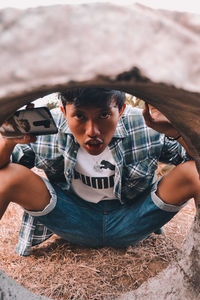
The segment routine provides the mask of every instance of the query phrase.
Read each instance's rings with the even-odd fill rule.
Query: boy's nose
[[[88,121],[86,129],[86,134],[90,137],[95,137],[100,135],[100,130],[98,126],[98,125],[91,121]]]

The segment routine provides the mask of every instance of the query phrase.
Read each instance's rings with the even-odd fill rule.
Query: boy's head
[[[92,155],[97,155],[103,152],[111,140],[117,127],[117,124],[125,108],[125,93],[120,91],[104,89],[102,88],[79,88],[77,89],[71,89],[61,93],[59,95],[62,104],[61,109],[68,123],[70,129],[73,135],[82,148]]]
[[[59,97],[62,103],[63,108],[65,109],[67,103],[68,104],[72,104],[76,107],[84,106],[86,107],[90,106],[99,107],[104,107],[109,106],[110,102],[114,100],[119,109],[120,112],[125,102],[125,93],[117,90],[113,90],[101,88],[72,88],[74,89],[69,89],[59,94]]]

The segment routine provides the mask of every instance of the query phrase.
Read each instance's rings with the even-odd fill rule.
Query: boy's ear
[[[63,114],[66,115],[66,112],[62,104],[60,104],[60,108]]]
[[[126,107],[126,104],[124,104],[121,109],[120,112],[120,118],[123,113]]]

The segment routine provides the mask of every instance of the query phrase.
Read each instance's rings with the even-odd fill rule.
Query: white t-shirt
[[[72,187],[74,191],[78,196],[87,201],[97,203],[102,200],[106,200],[117,199],[113,193],[114,182],[115,170],[115,166],[116,164],[112,155],[108,147],[100,154],[95,156],[87,153],[84,149],[80,147],[77,156],[77,160],[72,181]]]

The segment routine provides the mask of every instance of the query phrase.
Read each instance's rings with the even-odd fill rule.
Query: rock
[[[6,275],[0,270],[0,300],[28,300],[26,299],[33,300],[48,300],[48,298],[40,296],[35,295],[26,289],[22,287],[13,280]]]
[[[165,85],[171,85],[191,91],[199,92],[200,72],[199,52],[200,46],[199,35],[193,28],[189,29],[176,21],[173,14],[160,12],[137,5],[123,6],[108,4],[86,4],[84,5],[71,5],[39,8],[23,10],[9,9],[2,10],[1,15],[0,31],[1,35],[0,46],[1,52],[0,61],[3,71],[0,75],[0,100],[3,105],[0,122],[17,108],[32,99],[57,90],[66,86],[71,86],[75,83],[80,84],[100,84],[102,79],[107,76],[107,80],[102,80],[102,84],[112,82],[120,73],[129,72],[129,85],[134,92],[134,83],[143,83],[147,79],[154,84],[159,82]]]
[[[199,271],[200,267],[199,254],[199,234],[200,230],[199,225],[199,220],[194,223],[194,224],[187,238],[181,251],[175,261],[171,263],[168,267],[156,276],[144,283],[136,290],[125,294],[120,296],[117,300],[153,300],[157,299],[159,294],[159,299],[166,300],[196,300],[200,299],[200,278]]]

